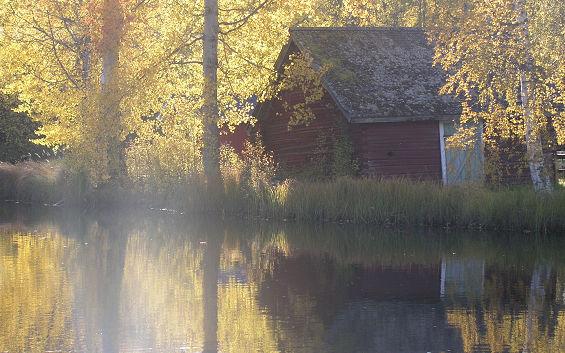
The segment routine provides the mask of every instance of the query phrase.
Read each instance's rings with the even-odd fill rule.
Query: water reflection
[[[565,352],[565,240],[561,238],[532,239],[514,235],[462,234],[441,234],[430,232],[390,231],[336,226],[250,225],[218,220],[194,220],[167,215],[139,215],[103,214],[92,216],[4,209],[0,213],[0,352],[292,352]]]

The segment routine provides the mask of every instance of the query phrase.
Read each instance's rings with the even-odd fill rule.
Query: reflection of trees
[[[487,347],[492,352],[561,352],[565,346],[565,313],[558,305],[556,295],[556,281],[555,272],[549,271],[548,266],[533,266],[529,273],[511,267],[491,269],[485,280],[485,294],[482,301],[471,301],[465,306],[457,305],[450,307],[447,311],[447,319],[450,324],[459,329],[464,345],[464,352],[475,352],[481,347]]]
[[[432,335],[436,346],[469,352],[487,348],[493,351],[540,352],[561,351],[565,341],[565,315],[562,308],[565,303],[565,264],[558,257],[562,243],[536,244],[517,241],[510,253],[506,239],[482,234],[472,237],[460,237],[444,234],[378,231],[371,229],[328,226],[301,227],[294,225],[245,226],[165,217],[151,218],[108,217],[74,227],[49,227],[63,231],[51,234],[40,229],[40,237],[14,235],[0,239],[0,351],[43,351],[47,349],[98,352],[116,352],[120,349],[151,349],[155,352],[185,351],[226,352],[354,352],[377,351],[376,346],[414,351]],[[448,257],[454,262],[481,263],[481,273],[467,273],[462,288],[456,288],[459,271],[448,272],[454,279],[444,297],[439,297],[440,259]],[[551,271],[545,270],[536,263],[551,263]],[[466,266],[463,272],[474,271],[476,266]],[[470,290],[476,283],[481,283],[481,290]],[[397,341],[411,335],[412,341]]]
[[[204,339],[203,346],[203,353],[218,353],[218,285],[221,245],[220,234],[213,232],[206,237],[207,242],[205,246],[202,265],[203,301],[203,309],[204,313],[203,320]]]
[[[206,352],[274,352],[274,343],[272,324],[255,299],[259,283],[254,282],[252,275],[249,281],[239,282],[232,280],[230,271],[237,265],[247,271],[255,262],[240,250],[254,245],[246,241],[229,241],[244,238],[227,236],[224,240],[224,227],[194,224],[179,226],[163,223],[140,222],[130,234],[128,239],[120,310],[122,323],[129,323],[130,327],[120,329],[139,333],[135,336],[127,335],[122,338],[122,346],[167,352],[185,348],[189,351],[202,349]],[[220,269],[228,279],[219,285],[218,280]]]
[[[120,350],[120,328],[121,318],[120,311],[122,282],[124,275],[124,268],[126,255],[127,235],[120,227],[119,221],[114,220],[110,220],[109,224],[101,225],[100,231],[91,236],[91,243],[88,249],[95,249],[97,256],[97,267],[85,269],[86,277],[90,280],[95,279],[97,283],[96,287],[92,288],[87,292],[97,292],[99,302],[97,307],[99,311],[96,316],[99,321],[99,327],[102,334],[102,352],[107,353],[118,353]]]
[[[243,285],[232,280],[219,286],[218,337],[221,352],[226,352],[241,353],[278,352],[276,342],[274,323],[267,313],[263,311],[256,299],[258,291],[258,285],[254,283],[250,283]]]
[[[290,225],[283,231],[288,257],[279,264],[288,277],[270,281],[268,275],[262,285],[268,291],[258,297],[275,319],[287,317],[288,326],[283,319],[277,328],[279,344],[290,352],[297,342],[326,341],[331,320],[342,320],[351,309],[341,312],[335,312],[340,300],[351,301],[339,297],[344,285],[332,285],[332,279],[324,278],[332,267],[344,277],[338,282],[349,283],[355,276],[351,269],[376,265],[391,266],[400,270],[413,268],[415,264],[433,265],[443,256],[449,255],[457,259],[478,259],[489,266],[484,292],[464,290],[460,292],[470,296],[463,298],[448,298],[448,302],[454,300],[445,314],[450,325],[459,329],[464,351],[471,352],[489,347],[492,352],[522,352],[527,340],[530,352],[556,352],[564,349],[563,310],[557,303],[555,293],[563,293],[555,279],[555,275],[543,275],[545,299],[539,298],[533,301],[538,305],[531,305],[528,311],[527,302],[532,302],[531,269],[538,259],[542,258],[560,268],[565,266],[561,252],[563,240],[549,239],[547,243],[533,243],[530,238],[523,241],[514,237],[515,243],[499,235],[493,237],[487,234],[469,237],[435,234],[422,234],[402,232],[368,232],[348,233],[347,228],[316,226],[314,233]],[[357,329],[352,329],[354,321],[328,337],[343,337],[346,342],[348,333],[365,331],[374,326],[374,320],[368,320],[366,324],[360,323]],[[300,289],[299,277],[310,271],[316,273],[303,283],[310,283],[312,288],[318,288],[320,292]],[[289,262],[294,262],[306,255],[315,263],[299,265],[300,270],[289,273]],[[398,333],[392,332],[388,338],[383,333],[388,326],[384,325],[366,337],[376,339],[377,332],[382,339],[392,339]],[[353,348],[365,339],[355,333],[343,347]],[[302,346],[304,351],[320,351],[320,347],[313,348],[307,344]],[[378,306],[381,318],[389,304]],[[316,331],[308,329],[315,322],[319,323],[320,329]],[[410,312],[406,317],[418,318],[417,312]],[[482,293],[482,301],[478,301],[477,293]],[[310,326],[300,323],[303,317]],[[361,313],[354,318],[363,321]],[[305,300],[310,304],[306,308],[302,305]],[[321,264],[321,268],[315,269],[316,263]],[[527,268],[516,268],[516,263]],[[301,304],[292,298],[301,298]],[[403,337],[409,335],[403,329]],[[552,308],[546,303],[554,303]],[[334,339],[332,346],[338,343]],[[527,325],[528,317],[531,323]]]
[[[55,234],[46,233],[39,236],[28,234],[0,235],[0,352],[45,352],[45,350],[60,350],[71,351],[74,343],[74,335],[72,321],[73,288],[66,269],[68,263],[75,260],[75,242]]]
[[[222,352],[245,353],[278,352],[276,344],[274,324],[268,315],[263,311],[256,298],[263,274],[270,270],[273,259],[272,252],[279,248],[281,244],[266,243],[259,241],[257,237],[243,236],[234,229],[227,229],[223,238],[218,237],[223,231],[207,229],[208,234],[204,262],[204,280],[205,286],[209,286],[210,295],[205,295],[209,302],[205,303],[206,313],[205,326],[210,328],[210,340],[215,337],[212,333],[212,328],[216,330],[216,337],[219,347],[212,347]],[[217,310],[214,314],[211,298],[217,298]],[[212,320],[217,318],[217,326],[213,326]]]
[[[177,351],[182,347],[190,351],[203,346],[203,309],[202,305],[203,295],[201,263],[202,252],[194,243],[189,234],[180,234],[164,229],[159,230],[151,227],[142,231],[136,231],[130,235],[127,247],[122,294],[121,314],[123,322],[129,325],[125,330],[138,332],[138,335],[124,337],[123,345],[134,348],[151,348],[155,351]]]

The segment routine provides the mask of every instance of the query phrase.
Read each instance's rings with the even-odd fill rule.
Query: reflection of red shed
[[[230,145],[239,154],[241,154],[245,146],[245,142],[249,140],[251,133],[251,129],[252,127],[248,124],[243,123],[238,125],[231,129],[227,126],[223,125],[220,130],[220,134],[219,139],[220,145]]]
[[[280,259],[270,278],[274,282],[269,284],[269,290],[287,293],[282,287],[290,287],[297,292],[327,299],[340,301],[365,300],[381,301],[396,300],[407,300],[415,302],[431,302],[440,300],[440,287],[441,283],[439,263],[423,264],[407,264],[403,266],[361,265],[348,265],[347,286],[342,283],[341,273],[337,271],[341,265],[329,259],[324,259],[304,253]],[[323,275],[318,272],[321,260],[326,268]],[[344,303],[333,302],[332,307],[338,307]]]
[[[433,66],[433,51],[421,29],[407,28],[299,28],[291,30],[290,42],[282,52],[277,65],[279,72],[288,64],[291,55],[301,53],[311,57],[314,70],[327,65],[330,69],[322,81],[325,93],[322,99],[310,106],[316,118],[310,125],[287,128],[291,112],[284,108],[305,101],[301,91],[285,91],[270,102],[260,105],[257,115],[259,127],[266,148],[272,151],[277,162],[284,167],[299,169],[317,160],[319,151],[331,151],[339,136],[347,136],[352,143],[355,157],[359,163],[361,174],[368,176],[389,177],[407,177],[448,182],[448,165],[444,143],[444,125],[458,119],[460,112],[459,103],[451,97],[439,95],[438,91],[444,81],[441,69]],[[328,139],[320,139],[324,136],[334,136]]]

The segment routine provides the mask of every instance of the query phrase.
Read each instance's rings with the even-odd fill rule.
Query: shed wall
[[[342,114],[330,98],[326,95],[318,102],[311,106],[312,111],[316,117],[310,124],[290,127],[288,126],[291,114],[283,107],[283,101],[291,105],[304,101],[300,92],[285,92],[280,95],[280,99],[273,100],[259,123],[261,132],[265,146],[268,150],[272,151],[276,162],[285,168],[294,169],[302,168],[322,157],[323,151],[331,151],[330,137],[340,133],[339,125],[344,122]]]
[[[221,127],[220,131],[219,140],[220,145],[230,145],[237,153],[241,154],[244,148],[246,142],[250,141],[250,132],[253,128],[247,124],[242,123],[231,129],[225,125]]]
[[[274,100],[260,122],[260,128],[266,148],[273,152],[276,162],[282,166],[294,170],[307,167],[321,158],[320,151],[331,151],[332,145],[323,137],[344,133],[350,134],[362,175],[370,177],[405,177],[413,179],[442,181],[441,158],[438,121],[382,123],[347,124],[341,112],[327,94],[311,108],[317,118],[307,126],[297,126],[288,128],[290,113],[283,108],[283,100],[292,105],[302,100],[300,93],[283,93],[280,100]]]
[[[438,121],[380,123],[364,124],[351,124],[350,130],[357,157],[361,167],[362,175],[373,177],[405,177],[413,179],[442,181],[442,176]]]

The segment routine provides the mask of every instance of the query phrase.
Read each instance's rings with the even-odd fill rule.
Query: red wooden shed
[[[445,126],[457,120],[460,114],[460,104],[452,97],[438,94],[444,79],[442,69],[432,65],[433,51],[422,30],[411,28],[298,28],[290,30],[290,41],[281,52],[277,65],[279,73],[289,64],[291,55],[301,53],[311,58],[314,70],[329,65],[329,72],[323,77],[324,97],[309,107],[316,117],[309,125],[289,126],[290,111],[284,108],[305,100],[301,91],[284,91],[268,102],[262,104],[257,110],[258,124],[266,147],[273,152],[276,161],[282,166],[293,169],[303,168],[319,159],[320,144],[325,144],[321,150],[330,151],[336,139],[320,139],[321,136],[346,135],[351,142],[361,175],[375,177],[406,177],[416,179],[448,181],[448,165],[445,148]]]
[[[221,125],[220,130],[219,141],[220,145],[228,145],[232,147],[237,153],[241,155],[245,147],[246,142],[250,141],[250,137],[252,129],[252,126],[246,123],[241,123],[231,129],[227,124]]]

